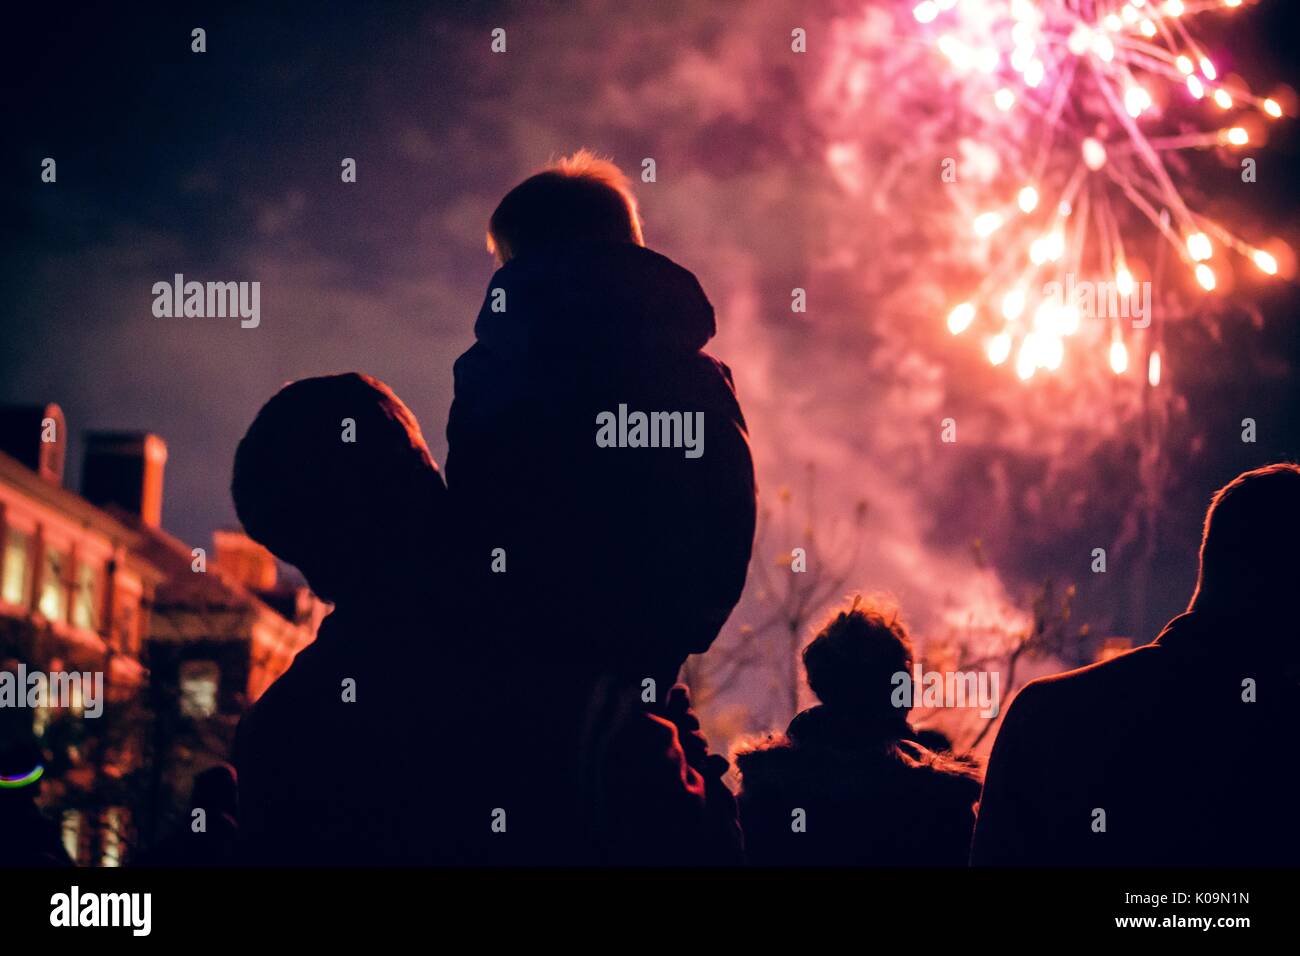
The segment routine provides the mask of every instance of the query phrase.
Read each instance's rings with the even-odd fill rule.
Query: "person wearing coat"
[[[1294,608],[1294,585],[1300,574],[1300,466],[1281,463],[1241,474],[1215,494],[1205,520],[1198,584],[1187,611],[1173,619],[1153,642],[1105,662],[1029,683],[1011,702],[991,754],[972,851],[974,865],[1083,866],[1294,866],[1300,863],[1300,817],[1294,809],[1300,778],[1293,752],[1300,723],[1300,635]]]
[[[741,778],[739,805],[747,858],[751,864],[796,866],[964,866],[967,862],[980,784],[972,767],[918,744],[908,721],[910,701],[894,706],[893,675],[912,673],[912,648],[896,613],[854,601],[853,607],[837,612],[802,654],[810,687],[822,703],[796,715],[785,732],[739,750],[736,759]]]
[[[455,393],[448,424],[447,482],[453,511],[463,523],[471,561],[490,605],[526,610],[527,626],[504,619],[502,629],[519,628],[520,651],[537,655],[538,666],[585,681],[616,674],[638,694],[642,680],[652,679],[661,705],[687,656],[709,648],[741,595],[752,549],[756,510],[754,473],[746,426],[729,368],[702,350],[717,331],[713,307],[692,272],[644,246],[634,200],[617,168],[583,153],[524,181],[503,199],[490,223],[490,240],[502,264],[492,277],[474,327],[475,343],[454,363]]]

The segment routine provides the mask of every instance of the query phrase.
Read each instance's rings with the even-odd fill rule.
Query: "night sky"
[[[154,430],[169,442],[164,526],[195,545],[235,520],[227,491],[232,450],[261,403],[288,379],[355,368],[387,380],[415,411],[440,461],[454,358],[464,349],[493,264],[483,245],[486,220],[503,191],[553,157],[587,145],[636,173],[644,156],[656,157],[659,182],[638,185],[648,243],[697,273],[719,312],[720,335],[710,349],[733,367],[750,422],[766,502],[784,484],[799,495],[807,462],[817,466],[820,513],[831,523],[847,520],[859,498],[871,506],[865,547],[847,588],[892,591],[923,630],[994,581],[999,595],[1014,599],[1045,576],[1081,584],[1084,616],[1102,632],[1149,637],[1191,594],[1199,519],[1212,490],[1243,469],[1300,453],[1295,285],[1243,283],[1216,316],[1170,327],[1168,386],[1176,397],[1164,450],[1156,546],[1140,568],[1118,547],[1106,581],[1087,580],[1090,548],[1116,545],[1141,482],[1142,437],[1122,420],[1083,451],[1066,425],[1043,420],[1035,394],[956,350],[942,332],[943,299],[919,290],[899,309],[899,284],[949,281],[926,236],[950,209],[931,172],[954,148],[942,139],[908,140],[917,117],[892,108],[929,77],[891,76],[870,99],[870,112],[851,123],[870,168],[883,170],[905,142],[922,174],[854,194],[828,171],[823,156],[846,120],[827,108],[823,82],[839,23],[871,5],[905,22],[912,3],[518,2],[315,6],[294,14],[223,4],[146,11],[123,4],[77,15],[61,7],[10,15],[4,158],[0,402],[58,401],[73,431],[69,483],[76,487],[82,429]],[[1259,183],[1242,189],[1235,168],[1203,157],[1192,170],[1198,202],[1253,235],[1281,236],[1297,249],[1300,142],[1294,121],[1283,121],[1259,156]],[[1296,80],[1296,5],[1268,0],[1212,33],[1212,47],[1257,88]],[[236,319],[154,318],[151,285],[180,273],[191,279],[262,282],[261,327],[243,330]],[[938,459],[938,421],[951,412],[979,438]],[[809,29],[808,56],[790,55],[790,27]],[[790,314],[790,289],[808,288],[809,314]],[[490,30],[508,28],[508,54],[490,53]],[[1239,421],[1257,418],[1259,442],[1241,443]],[[58,183],[40,183],[40,161],[57,159]],[[192,27],[207,29],[207,53],[190,52]],[[342,158],[357,159],[357,183],[340,182]],[[972,540],[980,539],[992,571],[971,563]],[[1079,417],[1110,420],[1110,412],[1075,409]]]

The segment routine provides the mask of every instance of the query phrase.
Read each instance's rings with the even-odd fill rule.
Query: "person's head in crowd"
[[[528,253],[584,242],[621,242],[644,245],[637,205],[628,180],[614,163],[600,158],[586,150],[580,150],[529,177],[508,192],[489,219],[487,246],[501,264]]]
[[[895,675],[901,672],[910,674],[913,662],[912,645],[897,610],[880,601],[864,601],[857,597],[850,606],[834,612],[802,654],[810,689],[824,705],[843,713],[884,722],[905,721],[910,707],[910,698],[904,707],[895,707],[893,701],[896,686]]]
[[[1292,463],[1277,463],[1242,473],[1216,492],[1206,514],[1201,546],[1198,582],[1189,609],[1222,619],[1241,621],[1266,628],[1250,636],[1253,641],[1290,640],[1281,633],[1295,631],[1295,587],[1300,578],[1300,467]]]
[[[377,596],[401,587],[398,573],[410,567],[413,554],[434,544],[430,537],[442,528],[446,488],[413,414],[385,383],[362,373],[350,373],[302,379],[285,386],[262,407],[237,448],[231,489],[236,511],[247,533],[283,560],[300,568],[317,595],[332,601],[367,595]]]
[[[1300,577],[1300,465],[1278,464],[1243,472],[1216,492],[1205,515],[1205,528],[1201,538],[1201,569],[1192,603],[1201,609],[1232,610],[1239,612],[1254,606],[1291,605],[1295,597],[1289,592]]]

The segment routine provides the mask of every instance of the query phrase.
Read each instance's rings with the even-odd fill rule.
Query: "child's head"
[[[644,245],[636,202],[627,179],[614,163],[599,158],[587,150],[580,150],[521,182],[506,195],[491,216],[488,232],[488,248],[502,264],[526,252],[577,242],[625,242]]]
[[[863,604],[856,598],[851,606],[834,613],[803,652],[803,660],[810,688],[823,703],[834,708],[873,716],[906,715],[906,709],[894,709],[891,699],[895,686],[893,678],[898,672],[911,672],[913,660],[911,643],[896,611],[874,602]]]
[[[334,601],[398,586],[393,573],[407,568],[415,547],[437,528],[445,503],[445,487],[413,414],[387,385],[367,375],[351,373],[300,380],[285,386],[263,406],[237,448],[231,489],[236,511],[248,534],[302,571],[317,594]]]

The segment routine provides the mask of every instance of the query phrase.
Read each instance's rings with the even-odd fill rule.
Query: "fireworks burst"
[[[1221,223],[1190,209],[1176,181],[1181,168],[1168,160],[1177,150],[1236,149],[1263,142],[1266,124],[1293,109],[1290,93],[1257,96],[1237,77],[1222,76],[1188,23],[1242,6],[1242,0],[922,0],[912,14],[965,83],[974,83],[993,117],[1005,115],[1005,137],[993,146],[1016,177],[990,207],[972,210],[972,239],[994,250],[993,267],[972,294],[947,314],[950,333],[987,332],[983,348],[992,365],[1010,364],[1021,379],[1062,367],[1068,342],[1087,326],[1086,336],[1118,377],[1129,373],[1131,344],[1125,327],[1143,329],[1151,323],[1150,281],[1163,270],[1164,254],[1148,260],[1153,236],[1161,237],[1201,296],[1226,291],[1232,279],[1230,252],[1267,276],[1290,273],[1293,259],[1283,244],[1245,242]],[[1152,387],[1160,384],[1163,367],[1156,334],[1148,337],[1144,376]]]

